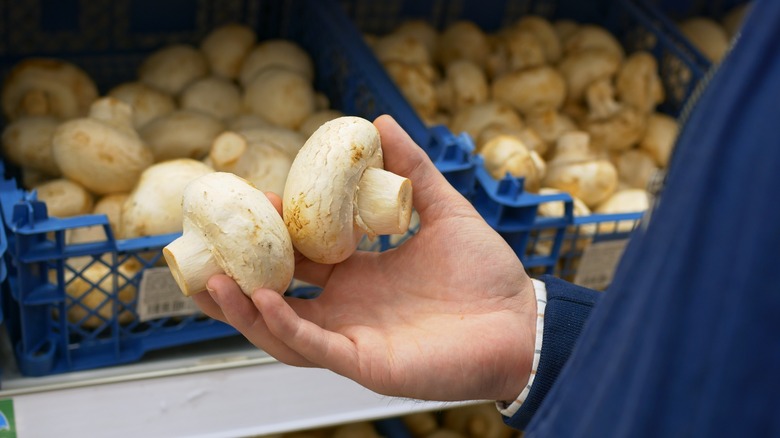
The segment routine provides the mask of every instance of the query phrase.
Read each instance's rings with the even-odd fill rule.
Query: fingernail
[[[218,299],[217,296],[216,291],[217,290],[213,289],[207,285],[206,288],[207,291],[214,301],[218,303]]]

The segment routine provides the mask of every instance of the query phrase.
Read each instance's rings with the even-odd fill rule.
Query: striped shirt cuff
[[[535,378],[539,363],[543,340],[545,307],[547,302],[547,293],[545,283],[536,279],[532,279],[537,302],[537,313],[534,355],[529,380],[527,384],[516,399],[510,403],[507,401],[496,401],[497,408],[501,414],[507,417],[513,416],[518,410],[529,394]]]

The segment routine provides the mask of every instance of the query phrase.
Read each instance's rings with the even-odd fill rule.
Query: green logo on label
[[[17,438],[13,404],[13,399],[0,399],[0,438]]]

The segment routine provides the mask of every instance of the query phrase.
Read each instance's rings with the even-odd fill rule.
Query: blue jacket
[[[545,277],[548,293],[543,347],[535,383],[527,401],[507,423],[526,430],[525,437],[701,437],[718,436],[757,437],[780,436],[780,1],[756,0],[735,49],[727,56],[698,101],[680,135],[659,204],[630,241],[610,288],[602,295]]]

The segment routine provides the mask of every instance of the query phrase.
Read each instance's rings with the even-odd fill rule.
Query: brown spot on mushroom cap
[[[350,156],[352,164],[356,164],[360,162],[363,158],[363,153],[364,147],[362,144],[358,144],[352,143],[350,147]]]

